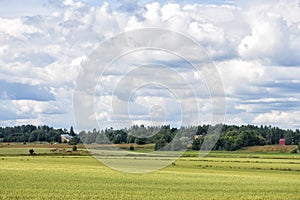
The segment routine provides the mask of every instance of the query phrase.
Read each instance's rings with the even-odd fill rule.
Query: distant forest
[[[20,125],[22,126],[6,127],[0,127],[0,138],[2,142],[50,142],[48,143],[55,142],[60,143],[61,141],[61,135],[66,134],[72,136],[74,136],[73,142],[80,142],[79,138],[78,137],[75,133],[72,126],[70,130],[64,129],[56,129],[52,127],[50,127],[46,125],[41,126],[27,125]]]
[[[96,143],[99,144],[106,144],[111,143],[115,144],[126,143],[146,144],[153,143],[155,144],[155,150],[178,150],[185,149],[188,147],[194,150],[199,150],[205,140],[215,143],[213,150],[227,150],[232,151],[237,150],[243,147],[259,145],[267,145],[278,144],[280,139],[284,137],[286,145],[298,145],[300,141],[300,130],[282,129],[277,127],[267,126],[241,125],[243,126],[229,125],[218,125],[212,126],[206,125],[186,127],[176,128],[172,128],[168,125],[160,126],[142,126],[135,125],[129,128],[113,130],[113,128],[102,130],[82,131],[76,134],[71,126],[70,130],[64,129],[57,129],[47,126],[21,125],[23,126],[5,127],[0,127],[0,138],[2,142],[56,142],[61,143],[61,135],[66,134],[74,137],[70,141],[70,143],[74,144],[82,142],[88,144]]]

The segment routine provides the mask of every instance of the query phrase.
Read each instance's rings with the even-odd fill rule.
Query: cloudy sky
[[[145,28],[163,28],[186,36],[203,48],[215,65],[222,84],[214,87],[223,87],[225,95],[226,114],[224,122],[228,124],[243,124],[272,125],[284,128],[300,128],[300,0],[240,1],[177,0],[169,1],[136,1],[66,0],[62,1],[46,0],[0,0],[0,126],[23,124],[45,124],[56,127],[69,127],[75,124],[73,102],[73,92],[78,82],[78,78],[91,54],[104,42],[117,35],[129,31]],[[142,51],[134,51],[116,60],[105,71],[99,66],[100,71],[95,71],[97,85],[87,86],[94,91],[93,102],[94,114],[100,123],[100,128],[113,126],[118,122],[121,127],[133,124],[152,124],[167,123],[175,126],[184,125],[181,119],[190,119],[191,124],[210,123],[213,115],[212,86],[207,83],[211,78],[196,70],[185,60],[168,51]],[[177,41],[172,41],[179,49],[184,46]],[[84,119],[89,120],[82,109]],[[75,117],[81,113],[79,109]]]

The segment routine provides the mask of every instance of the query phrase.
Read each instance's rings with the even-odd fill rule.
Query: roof
[[[74,137],[67,134],[61,134],[61,138],[62,137],[69,139],[72,139]]]

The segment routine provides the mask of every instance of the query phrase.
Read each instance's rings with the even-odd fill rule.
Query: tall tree
[[[70,131],[69,135],[73,136],[77,136],[76,135],[73,129],[73,126],[70,127]]]

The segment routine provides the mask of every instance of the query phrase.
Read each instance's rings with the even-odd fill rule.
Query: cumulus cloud
[[[265,64],[290,66],[299,65],[299,45],[295,44],[299,42],[299,21],[300,17],[299,12],[300,8],[297,1],[284,1],[280,2],[274,1],[267,1],[262,3],[257,2],[260,6],[255,6],[251,2],[251,4],[244,2],[240,4],[243,8],[245,20],[246,19],[250,29],[241,42],[238,48],[239,54],[246,59],[259,59],[265,62]]]
[[[267,113],[261,114],[254,118],[253,122],[257,124],[276,124],[282,127],[287,128],[295,127],[299,126],[299,122],[298,120],[300,116],[300,112],[296,111],[290,112],[284,112],[273,110],[272,111]]]
[[[259,19],[253,23],[252,27],[251,34],[247,35],[241,42],[238,49],[241,56],[246,59],[260,59],[266,62],[271,64],[288,65],[299,65],[299,49],[298,45],[294,45],[299,41],[299,27],[294,25],[288,26],[286,20],[279,16],[272,14],[268,14],[268,15]]]

